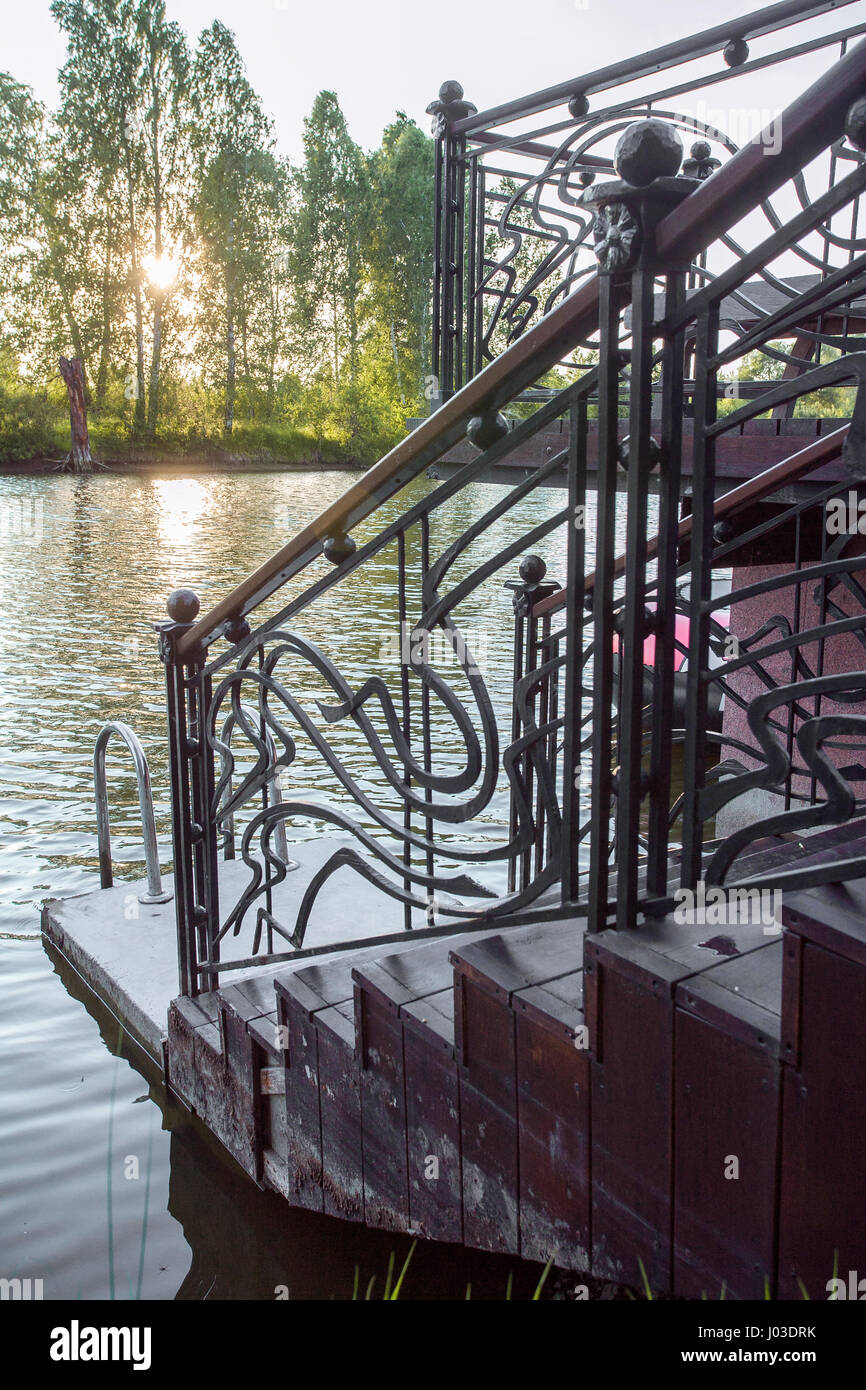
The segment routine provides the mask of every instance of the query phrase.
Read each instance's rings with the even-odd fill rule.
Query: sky
[[[382,130],[399,108],[427,129],[426,106],[446,78],[457,78],[479,110],[571,78],[594,68],[737,17],[759,5],[736,4],[736,0],[494,0],[320,0],[167,0],[167,14],[186,30],[192,41],[216,18],[234,31],[251,81],[274,120],[278,148],[292,160],[300,159],[303,124],[319,89],[336,89],[353,138],[368,151],[378,145]],[[64,45],[46,0],[0,0],[0,68],[31,87],[51,107],[57,99],[56,72],[64,57]],[[861,0],[818,22],[830,29],[866,18],[866,0]],[[786,93],[773,94],[771,81],[765,78],[761,100],[783,105]]]

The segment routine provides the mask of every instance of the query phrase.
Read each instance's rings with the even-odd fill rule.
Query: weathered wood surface
[[[587,940],[585,965],[587,1012],[592,1058],[592,1211],[593,1273],[629,1284],[641,1282],[641,1262],[653,1289],[667,1289],[671,1282],[674,1085],[674,1005],[676,985],[725,958],[758,948],[768,941],[761,925],[730,928],[683,925],[666,916],[635,932],[606,932]]]
[[[761,1299],[776,1289],[776,1221],[780,1127],[782,942],[776,939],[736,959],[712,967],[676,987],[675,1042],[673,1292],[686,1297],[718,1299],[724,1285],[726,1297]]]
[[[837,1273],[850,1289],[849,1271],[855,1271],[858,1298],[866,1294],[864,1255],[866,1248],[866,1145],[864,1139],[862,1084],[866,1063],[866,884],[855,880],[842,886],[790,895],[782,911],[786,930],[783,987],[783,1053],[785,1057],[782,1136],[783,1150],[779,1244],[779,1297],[800,1299],[804,1287],[811,1299],[828,1297],[830,1280]]]
[[[834,1267],[856,1269],[866,1241],[866,1165],[858,1085],[866,1054],[866,884],[793,895],[786,904],[784,937],[764,925],[692,926],[667,918],[585,939],[579,922],[565,921],[417,944],[385,956],[376,948],[236,984],[171,1006],[168,1081],[252,1176],[298,1206],[383,1228],[557,1264],[639,1286],[642,1265],[654,1290],[695,1298],[762,1298],[766,1284],[782,1298],[823,1297]],[[846,856],[863,823],[813,838],[758,843],[735,874]]]

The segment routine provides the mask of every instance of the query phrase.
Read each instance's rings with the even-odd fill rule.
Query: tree
[[[260,335],[259,317],[264,316],[269,393],[273,397],[280,314],[277,268],[284,229],[288,179],[286,167],[274,156],[270,124],[246,76],[232,33],[218,21],[202,33],[192,71],[193,141],[195,165],[194,220],[201,245],[202,309],[203,342],[212,342],[219,323],[225,399],[224,433],[232,435],[237,389],[239,347],[243,378],[248,386],[253,375],[253,339]]]
[[[68,167],[79,171],[101,222],[90,265],[95,270],[100,250],[102,299],[98,392],[104,392],[110,346],[119,316],[122,337],[124,312],[131,301],[135,357],[134,422],[136,432],[154,434],[158,415],[165,298],[166,235],[177,236],[182,223],[184,128],[188,55],[182,30],[166,20],[164,0],[53,0],[51,12],[67,35],[67,58],[60,72],[61,104],[58,119]],[[146,341],[148,307],[151,321],[150,402],[147,406]]]
[[[335,92],[321,91],[304,126],[304,163],[296,173],[294,184],[296,198],[288,265],[295,295],[294,322],[308,349],[308,359],[312,364],[328,358],[335,390],[339,389],[344,371],[351,385],[357,373],[360,332],[360,300],[364,282],[366,249],[369,239],[372,216],[371,188],[367,162],[360,148],[351,139]]]
[[[69,405],[71,440],[71,447],[66,461],[74,473],[90,472],[93,468],[86,413],[83,364],[79,358],[68,359],[62,355],[59,360],[60,371],[67,389]]]
[[[400,401],[405,405],[420,406],[428,373],[434,246],[434,195],[435,143],[400,111],[394,122],[385,127],[380,148],[371,155],[369,162],[375,217],[371,219],[369,253],[369,308],[372,319],[388,333]]]

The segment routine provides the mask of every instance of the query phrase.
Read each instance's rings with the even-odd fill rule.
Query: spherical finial
[[[338,534],[326,538],[323,544],[323,554],[331,563],[338,565],[355,553],[357,546],[355,541],[349,534]]]
[[[706,140],[697,140],[691,145],[690,152],[691,158],[701,163],[709,159],[711,154],[711,146]]]
[[[855,100],[849,109],[846,117],[844,129],[849,140],[854,147],[862,151],[866,150],[866,97],[862,97]]]
[[[461,84],[455,80],[447,80],[440,86],[439,93],[439,100],[446,104],[461,100],[464,95],[464,90]]]
[[[683,156],[683,146],[677,131],[670,125],[656,118],[649,118],[634,122],[623,132],[615,148],[614,165],[621,178],[633,186],[644,187],[660,177],[677,175]]]
[[[194,591],[188,588],[179,588],[172,592],[167,602],[167,611],[170,617],[177,623],[190,623],[195,621],[200,609],[200,601]]]
[[[578,176],[578,180],[581,186],[585,188],[589,187],[594,181],[596,176],[594,172],[590,170],[582,170]]]
[[[723,51],[723,57],[726,64],[732,68],[743,65],[749,57],[749,46],[743,38],[738,37],[729,41]]]
[[[572,117],[578,119],[586,115],[589,110],[589,99],[583,92],[577,92],[568,100],[568,110]]]
[[[471,418],[467,425],[466,434],[471,443],[483,451],[505,436],[508,432],[508,423],[504,416],[500,413],[485,412]]]
[[[539,555],[531,554],[523,559],[519,567],[520,578],[527,584],[536,585],[542,581],[547,571],[546,563]]]

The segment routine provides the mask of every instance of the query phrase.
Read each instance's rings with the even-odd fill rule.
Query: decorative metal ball
[[[224,627],[224,636],[230,643],[236,644],[244,640],[251,635],[251,628],[249,622],[243,617],[237,616],[227,621]]]
[[[482,450],[486,449],[508,433],[508,424],[504,416],[500,413],[493,415],[488,413],[472,417],[468,423],[466,431],[467,437],[473,445]]]
[[[439,99],[446,105],[462,99],[464,95],[464,90],[461,84],[455,80],[447,80],[440,86],[439,93]]]
[[[177,623],[190,623],[195,621],[200,609],[200,600],[193,590],[186,588],[179,588],[172,592],[168,599],[166,607],[170,617]]]
[[[323,543],[323,554],[330,562],[336,565],[341,563],[355,553],[357,546],[355,540],[349,535],[343,534],[334,536],[328,536]]]
[[[637,187],[647,186],[658,178],[676,175],[682,162],[683,148],[680,138],[674,127],[656,118],[647,118],[633,123],[626,128],[615,147],[614,164],[617,171],[626,182]]]
[[[844,131],[852,145],[861,151],[866,150],[866,97],[862,97],[855,100],[849,109],[846,117]]]
[[[594,172],[590,170],[582,170],[578,176],[579,183],[585,188],[590,186],[595,180],[596,176]]]
[[[519,567],[519,575],[525,584],[536,585],[542,581],[547,571],[546,563],[539,555],[531,554],[523,559]]]
[[[749,46],[743,38],[738,37],[729,41],[723,51],[723,57],[726,64],[731,68],[743,65],[749,57]]]
[[[568,110],[572,117],[578,119],[586,115],[589,111],[590,102],[587,96],[581,92],[577,92],[568,100]]]
[[[699,162],[703,162],[710,158],[711,152],[711,146],[706,140],[697,140],[690,146],[690,154],[691,158]]]

